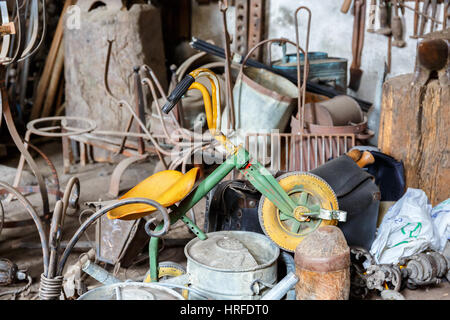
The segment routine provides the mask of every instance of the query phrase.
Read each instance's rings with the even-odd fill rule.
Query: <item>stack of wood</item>
[[[30,121],[42,117],[48,117],[54,115],[59,115],[62,113],[64,106],[63,102],[64,86],[64,75],[63,71],[64,67],[64,56],[63,35],[64,25],[63,27],[65,13],[70,6],[75,4],[77,0],[66,0],[55,32],[45,64],[44,69],[39,82],[35,99],[31,112]]]

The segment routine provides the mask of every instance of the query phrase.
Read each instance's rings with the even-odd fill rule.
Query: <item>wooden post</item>
[[[63,33],[63,29],[64,15],[68,7],[76,2],[73,0],[66,0],[53,38],[49,53],[48,53],[45,64],[44,69],[38,84],[36,98],[33,105],[30,117],[30,120],[33,120],[39,117],[44,101],[47,92],[47,88],[49,84],[51,75],[54,67],[54,64],[62,42]]]
[[[42,112],[41,117],[49,117],[51,114],[53,105],[54,105],[55,98],[58,92],[58,87],[60,84],[61,79],[61,75],[63,71],[64,61],[64,49],[63,45],[60,45],[56,59],[54,63],[54,67],[51,74],[46,97],[44,103]]]
[[[403,162],[405,169],[406,187],[418,188],[424,190],[433,206],[449,198],[450,172],[450,141],[449,137],[450,119],[450,87],[440,85],[438,80],[432,80],[424,87],[411,85],[413,74],[394,77],[385,82],[383,89],[382,107],[381,112],[378,144],[381,151]]]

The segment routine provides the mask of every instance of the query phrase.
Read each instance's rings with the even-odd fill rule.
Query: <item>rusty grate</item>
[[[245,147],[253,157],[268,167],[271,172],[284,171],[310,171],[330,160],[346,153],[355,146],[355,134],[338,134],[322,135],[295,133],[247,133],[245,137]]]

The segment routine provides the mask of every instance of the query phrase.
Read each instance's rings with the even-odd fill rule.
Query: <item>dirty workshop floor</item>
[[[37,299],[40,275],[42,271],[42,254],[38,234],[33,226],[11,229],[4,229],[0,236],[0,257],[9,259],[17,264],[20,269],[26,269],[33,280],[31,287],[16,299],[28,300]],[[72,166],[69,174],[63,174],[63,164],[60,145],[57,141],[38,146],[53,162],[57,170],[62,190],[72,176],[78,177],[81,185],[81,191],[79,203],[83,205],[85,201],[95,201],[108,199],[107,193],[109,186],[110,176],[116,165],[104,163],[90,163],[83,167],[77,164]],[[407,300],[450,300],[450,283],[445,282],[435,286],[411,290],[406,289],[401,292]],[[127,169],[121,181],[120,188],[122,192],[132,187],[146,177],[152,174],[157,161],[154,157],[149,161],[136,164]],[[88,251],[95,240],[95,226],[88,228],[87,236],[83,235],[67,261],[66,268],[77,260],[81,253]],[[148,260],[143,258],[143,261],[127,269],[120,269],[116,276],[121,279],[142,279],[148,268]],[[172,261],[187,266],[182,246],[165,247],[160,254],[160,261]],[[194,237],[180,220],[171,227],[170,231],[164,238],[177,239],[185,239]],[[70,209],[64,227],[63,242],[68,241],[80,224],[78,215],[70,215]],[[17,202],[13,201],[5,207],[8,221],[28,218],[24,211]],[[205,203],[203,199],[195,208],[197,224],[203,227]],[[51,180],[51,171],[41,158],[36,157],[37,165],[41,168],[46,178]],[[39,194],[32,194],[27,197],[38,211],[41,211],[41,202]],[[2,161],[2,165],[16,168],[18,161],[18,155]],[[0,287],[0,293],[22,287],[26,282],[22,282],[8,287]],[[90,289],[100,284],[94,280],[90,278],[87,283]],[[55,197],[50,195],[50,207],[53,208],[55,204]],[[379,295],[374,294],[367,299],[381,299]],[[11,295],[0,296],[0,300],[10,299]],[[28,175],[24,179],[33,180],[32,175]]]

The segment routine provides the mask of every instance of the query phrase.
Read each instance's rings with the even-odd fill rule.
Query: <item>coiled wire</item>
[[[46,274],[42,273],[40,279],[39,298],[42,300],[59,300],[62,290],[64,277],[62,276],[57,276],[52,279],[48,279],[45,275]]]
[[[16,290],[7,291],[0,293],[0,297],[6,295],[12,295],[12,300],[15,300],[16,296],[25,291],[29,289],[32,283],[32,279],[31,276],[27,275],[27,277],[28,283],[23,287]]]

